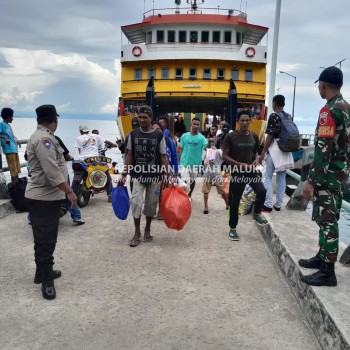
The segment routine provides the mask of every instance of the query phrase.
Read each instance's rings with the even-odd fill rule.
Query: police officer
[[[299,259],[299,265],[306,268],[319,269],[316,273],[302,277],[304,283],[315,286],[337,286],[337,281],[334,269],[334,265],[337,260],[338,250],[338,240],[339,234],[338,223],[343,194],[344,185],[349,175],[350,153],[350,106],[343,98],[340,92],[343,82],[343,75],[341,70],[333,66],[325,69],[321,74],[318,81],[318,85],[320,96],[327,101],[326,105],[320,110],[318,123],[316,128],[315,141],[314,159],[304,191],[305,198],[310,200],[313,196],[313,208],[312,219],[319,225],[319,250],[315,257],[308,259]]]
[[[53,255],[56,245],[61,203],[66,194],[72,206],[76,208],[77,202],[77,198],[68,183],[68,173],[63,153],[64,151],[55,137],[54,133],[57,128],[58,120],[58,115],[55,106],[51,105],[42,105],[36,109],[37,119],[38,124],[37,129],[31,136],[28,142],[27,149],[28,162],[30,163],[31,172],[31,176],[28,181],[25,195],[31,220],[34,239],[34,246],[36,269],[34,283],[42,283],[42,294],[45,299],[54,299],[56,295],[53,279],[61,276],[61,271],[53,271]]]

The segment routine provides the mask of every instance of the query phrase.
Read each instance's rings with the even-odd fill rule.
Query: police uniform
[[[34,239],[35,263],[36,261],[37,270],[35,279],[36,283],[44,282],[47,281],[53,282],[53,278],[58,277],[53,275],[59,271],[53,271],[53,254],[56,246],[61,203],[65,197],[65,193],[57,186],[68,181],[68,173],[64,157],[63,155],[64,151],[55,137],[52,131],[42,125],[38,125],[37,129],[31,136],[27,145],[27,152],[28,162],[30,165],[31,177],[29,177],[25,195],[31,220]],[[49,105],[45,105],[37,108],[38,122],[40,122],[40,118],[53,113],[52,108],[57,116],[54,106]],[[53,292],[55,291],[52,282]]]
[[[326,262],[334,263],[337,261],[339,232],[338,223],[343,194],[344,185],[349,175],[349,161],[350,149],[349,138],[350,126],[349,105],[340,94],[331,100],[320,110],[318,123],[315,134],[315,141],[314,160],[309,175],[308,181],[314,185],[314,197],[312,217],[320,228],[319,233],[320,259]]]

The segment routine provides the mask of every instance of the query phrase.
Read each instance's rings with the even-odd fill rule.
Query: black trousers
[[[235,173],[231,174],[230,184],[229,191],[229,224],[230,228],[236,228],[238,223],[238,212],[240,201],[246,185],[249,184],[252,188],[256,195],[256,199],[254,205],[254,213],[259,214],[261,213],[261,209],[265,201],[266,195],[266,190],[262,182],[261,174],[257,173],[251,172],[249,173]]]
[[[30,215],[34,241],[34,254],[36,265],[38,269],[48,271],[46,274],[50,272],[54,263],[54,259],[53,254],[56,246],[61,204],[63,200],[49,201],[34,200],[26,198],[29,214]]]

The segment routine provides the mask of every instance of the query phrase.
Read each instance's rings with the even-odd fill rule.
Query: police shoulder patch
[[[51,139],[47,138],[43,138],[42,141],[43,146],[48,149],[50,149],[52,147],[52,143]]]
[[[336,125],[332,116],[329,108],[325,106],[320,110],[319,119],[318,137],[323,138],[334,138],[336,134]]]

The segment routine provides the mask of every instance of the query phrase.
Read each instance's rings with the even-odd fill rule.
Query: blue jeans
[[[65,205],[67,209],[70,213],[73,220],[81,219],[81,213],[78,206],[77,206],[74,208],[71,207],[71,203],[68,199],[67,196],[64,201],[65,201]]]
[[[270,154],[267,154],[265,158],[265,172],[263,178],[263,182],[266,189],[266,199],[264,205],[265,207],[272,208],[273,204],[273,185],[272,180],[275,167],[272,160]],[[286,171],[276,172],[277,177],[276,182],[277,182],[276,199],[274,206],[278,208],[282,207],[283,199],[286,187]]]

